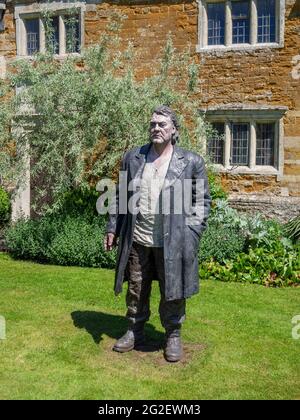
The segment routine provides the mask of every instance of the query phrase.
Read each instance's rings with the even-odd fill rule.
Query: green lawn
[[[300,289],[267,289],[262,286],[203,281],[201,293],[188,300],[186,320],[183,331],[186,355],[182,363],[170,364],[164,361],[161,349],[157,350],[156,345],[162,341],[163,333],[157,312],[159,296],[157,284],[153,284],[152,317],[145,330],[149,339],[149,347],[139,351],[121,354],[110,351],[114,342],[125,330],[126,324],[123,315],[125,311],[124,294],[116,298],[112,292],[113,270],[53,266],[13,261],[8,255],[0,254],[0,314],[6,318],[6,340],[0,340],[0,399],[276,399],[300,399],[300,341],[292,338],[292,317],[300,314]]]

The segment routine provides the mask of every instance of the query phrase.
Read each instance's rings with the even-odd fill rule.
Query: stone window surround
[[[27,5],[16,5],[15,7],[16,33],[17,55],[19,57],[32,59],[32,56],[26,55],[26,35],[24,21],[25,18],[33,18],[39,17],[41,12],[45,10],[49,10],[57,13],[59,17],[59,26],[60,32],[59,49],[60,53],[54,56],[59,57],[63,57],[69,55],[81,55],[78,53],[65,53],[65,28],[62,17],[64,11],[73,8],[79,9],[80,40],[80,46],[84,46],[84,22],[85,2],[76,2],[72,3],[62,2],[54,2],[49,3],[35,3]],[[45,33],[42,19],[40,19],[40,51],[45,53]]]
[[[225,107],[227,105],[211,107],[199,110],[207,121],[212,123],[217,122],[224,122],[225,126],[224,153],[224,165],[218,164],[213,164],[217,171],[222,172],[236,174],[249,174],[272,175],[276,175],[279,181],[283,174],[284,154],[283,140],[284,136],[283,119],[284,114],[287,112],[288,108],[284,106],[249,106]],[[230,165],[231,139],[230,124],[233,122],[248,122],[250,125],[249,166]],[[256,123],[269,123],[275,121],[275,166],[260,165],[256,165]]]
[[[198,14],[198,45],[196,45],[196,52],[213,52],[211,51],[223,52],[241,50],[252,50],[266,48],[282,48],[284,45],[284,35],[285,13],[285,0],[276,0],[276,42],[268,43],[257,43],[257,0],[250,0],[250,44],[231,44],[232,34],[231,11],[231,2],[234,0],[225,0],[226,19],[225,28],[225,41],[226,45],[207,45],[207,3],[225,2],[222,0],[197,0],[199,13]]]
[[[0,18],[1,16],[0,25],[0,30],[1,32],[5,30],[4,19],[6,7],[6,3],[5,2],[1,2],[3,3],[0,3]]]

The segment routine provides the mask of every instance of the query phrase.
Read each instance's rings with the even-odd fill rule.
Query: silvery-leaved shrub
[[[120,160],[126,150],[149,141],[149,122],[152,112],[158,105],[165,104],[174,108],[180,118],[180,146],[203,153],[203,140],[210,129],[199,114],[197,98],[200,67],[195,61],[193,50],[189,47],[181,53],[174,47],[171,36],[166,36],[167,41],[154,57],[155,63],[149,75],[142,79],[135,76],[136,63],[139,59],[132,45],[123,45],[118,37],[118,25],[122,23],[122,18],[114,15],[107,29],[98,43],[87,48],[78,56],[69,56],[58,62],[50,48],[45,54],[37,54],[32,61],[18,59],[8,66],[9,82],[0,80],[0,151],[0,172],[3,179],[21,185],[23,181],[27,155],[30,149],[31,162],[32,208],[40,216],[49,211],[55,211],[60,207],[65,193],[73,188],[95,186],[98,181],[106,177],[116,179]],[[53,45],[50,31],[48,45]],[[51,25],[45,25],[47,34]],[[51,19],[51,13],[43,18]],[[10,129],[13,120],[15,129]]]

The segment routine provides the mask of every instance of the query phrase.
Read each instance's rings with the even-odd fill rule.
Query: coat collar
[[[138,148],[137,149],[135,153],[135,157],[145,159],[151,147],[152,143],[148,143]],[[185,157],[183,149],[179,147],[175,144],[173,147],[173,151],[172,158],[175,157],[175,159],[180,159]]]
[[[165,185],[169,186],[174,183],[181,174],[188,162],[185,158],[183,149],[179,147],[175,144],[173,148],[173,151],[168,169],[166,176],[166,181]],[[136,178],[142,175],[143,168],[146,161],[146,157],[151,147],[151,143],[146,143],[148,144],[142,146],[136,150],[133,161],[132,176]]]

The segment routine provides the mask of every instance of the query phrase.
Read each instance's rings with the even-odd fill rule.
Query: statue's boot
[[[164,350],[164,355],[165,359],[169,362],[176,362],[180,361],[183,355],[183,350],[180,335],[180,329],[176,329],[172,330],[167,330],[166,333],[166,342]]]
[[[132,350],[137,346],[143,344],[145,340],[144,331],[143,326],[144,328],[144,324],[136,324],[138,325],[130,326],[127,331],[122,337],[117,340],[113,347],[113,350],[119,352],[128,352]]]

